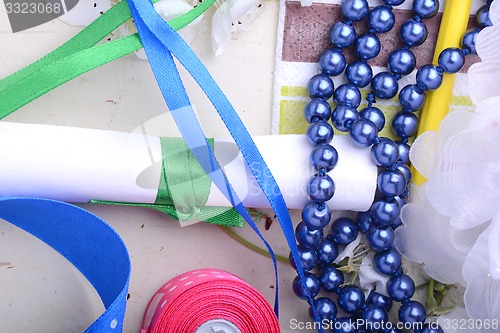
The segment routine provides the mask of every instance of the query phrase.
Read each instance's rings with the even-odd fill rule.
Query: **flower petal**
[[[375,291],[383,295],[388,296],[387,291],[386,284],[390,277],[381,274],[375,270],[373,262],[374,254],[369,252],[363,259],[359,269],[359,274],[360,286],[364,291],[366,297],[375,287]]]

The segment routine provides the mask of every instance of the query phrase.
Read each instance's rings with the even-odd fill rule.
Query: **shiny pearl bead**
[[[421,22],[417,22],[415,19],[410,19],[403,24],[400,31],[404,44],[411,47],[420,45],[426,40],[428,32],[425,24]]]
[[[396,78],[391,73],[387,72],[382,72],[376,75],[375,75],[372,81],[371,85],[374,95],[379,98],[384,99],[389,99],[393,97],[397,94],[398,90],[398,83]]]
[[[373,220],[370,212],[361,212],[357,214],[356,219],[355,225],[359,232],[364,233],[366,233],[369,229],[372,224],[373,224]]]
[[[315,297],[319,293],[320,285],[319,281],[314,274],[306,272],[305,275],[305,285],[309,292],[312,297]],[[300,298],[304,300],[308,300],[307,295],[303,285],[301,281],[300,276],[297,275],[294,279],[292,283],[292,288],[295,294]]]
[[[350,132],[350,136],[354,144],[360,147],[367,147],[372,145],[378,133],[376,126],[371,121],[364,119],[360,119],[353,123]]]
[[[351,83],[359,87],[364,87],[368,85],[371,81],[373,75],[371,66],[369,66],[366,62],[362,61],[355,61],[347,66],[346,71],[347,80]]]
[[[318,202],[325,202],[329,200],[333,197],[335,190],[335,185],[333,181],[329,176],[325,174],[326,175],[313,175],[310,179],[307,186],[307,192],[311,200]]]
[[[323,169],[327,172],[331,171],[337,164],[338,160],[338,153],[336,149],[330,145],[324,144],[318,146],[314,148],[311,154],[311,163],[317,172],[321,169]]]
[[[334,100],[337,106],[340,105],[344,105],[356,108],[358,107],[361,101],[361,94],[359,90],[355,85],[351,84],[344,84],[339,86],[334,93]]]
[[[430,18],[434,16],[435,16],[439,9],[439,1],[437,0],[414,0],[413,3],[413,9],[416,13],[418,15],[422,17],[423,18]]]
[[[384,33],[390,31],[393,27],[395,23],[395,17],[392,11],[388,7],[384,6],[377,6],[370,11],[368,15],[368,22],[369,28],[373,30],[378,33]]]
[[[476,45],[477,36],[481,30],[481,29],[477,28],[476,29],[468,30],[464,35],[461,42],[462,42],[462,47],[468,49],[473,54],[477,54]]]
[[[444,333],[444,332],[440,326],[435,323],[425,323],[422,329],[421,333]]]
[[[348,313],[354,313],[360,310],[364,303],[365,299],[364,295],[362,291],[358,286],[349,285],[341,288],[338,294],[338,306],[343,310]]]
[[[309,230],[316,230],[324,228],[329,223],[331,218],[331,214],[330,210],[327,205],[323,204],[319,204],[311,201],[303,208],[302,213],[302,220]]]
[[[393,245],[395,236],[394,235],[394,231],[389,227],[384,227],[378,228],[372,225],[366,234],[367,240],[369,244],[372,249],[378,252],[383,251],[389,249]]]
[[[420,323],[424,322],[426,318],[426,311],[424,306],[420,302],[414,301],[410,301],[402,304],[398,312],[399,320],[403,323],[412,323],[410,324]]]
[[[399,158],[398,160],[405,164],[409,164],[409,153],[410,147],[409,145],[405,143],[400,141],[396,141],[395,143],[398,149],[399,153]]]
[[[308,123],[312,123],[315,119],[316,120],[328,121],[331,115],[331,108],[330,104],[323,99],[319,98],[314,98],[307,102],[304,108],[304,117]]]
[[[380,199],[375,201],[372,205],[371,210],[372,215],[374,219],[379,225],[383,226],[388,225],[392,222],[399,217],[400,211],[400,207],[396,201],[387,201]]]
[[[411,84],[404,87],[401,91],[399,95],[399,100],[403,110],[409,111],[413,112],[419,110],[423,107],[425,100],[425,93],[416,85],[411,85]]]
[[[390,196],[397,196],[402,194],[406,187],[406,180],[405,175],[398,171],[385,170],[378,174],[377,182],[378,188],[383,195]]]
[[[308,81],[307,86],[307,91],[310,98],[318,98],[327,99],[333,96],[334,90],[334,84],[331,78],[328,75],[320,73],[315,75]]]
[[[366,328],[367,332],[376,332],[380,330],[378,329],[387,323],[388,317],[386,311],[382,308],[374,304],[370,304],[365,307],[362,312],[361,317],[363,319],[365,328]]]
[[[342,317],[337,319],[337,321],[333,326],[332,333],[359,333],[357,329],[356,328],[356,323],[352,320],[350,318]]]
[[[332,76],[336,76],[341,74],[344,70],[346,66],[346,60],[341,50],[334,48],[330,48],[323,52],[320,57],[319,61],[319,65],[322,72],[328,75]]]
[[[416,80],[417,84],[421,89],[426,90],[434,90],[440,87],[442,82],[443,76],[439,71],[436,66],[428,64],[430,65],[425,65],[419,68],[416,75]]]
[[[415,285],[412,279],[408,275],[402,274],[403,275],[392,276],[387,282],[387,291],[390,297],[394,300],[398,302],[402,302],[408,300],[413,296],[415,289]]]
[[[329,265],[333,263],[337,257],[338,253],[338,245],[326,239],[323,239],[319,244],[316,249],[318,262],[321,265]]]
[[[369,305],[371,304],[379,306],[387,312],[391,310],[393,302],[391,298],[383,295],[374,291],[371,291],[366,300],[366,304]]]
[[[479,26],[483,28],[488,27],[493,25],[489,14],[490,6],[488,5],[483,5],[476,13],[476,20]]]
[[[341,4],[341,8],[343,16],[353,21],[359,21],[365,18],[369,10],[369,6],[366,0],[343,0]]]
[[[346,48],[350,46],[355,42],[356,36],[356,32],[354,28],[350,25],[348,25],[342,22],[336,22],[332,27],[330,31],[330,39],[333,45],[338,48]]]
[[[399,152],[398,148],[395,143],[391,140],[387,138],[381,138],[379,143],[374,144],[371,149],[371,156],[374,163],[378,166],[386,167],[396,163],[399,157]]]
[[[396,74],[407,75],[411,73],[415,69],[416,65],[416,58],[412,51],[408,49],[401,48],[395,50],[390,54],[389,59],[388,66],[391,72]]]
[[[358,55],[361,59],[368,60],[376,57],[380,52],[381,48],[380,39],[375,35],[370,33],[366,33],[359,36],[358,37],[355,42],[355,50]]]
[[[317,263],[317,256],[316,252],[314,248],[307,247],[301,246],[303,245],[298,245],[298,251],[300,259],[300,261],[304,271],[309,271],[315,267]],[[289,261],[292,267],[296,270],[297,268],[294,260],[291,253],[289,255]]]
[[[453,74],[459,72],[463,66],[465,61],[464,55],[460,49],[456,48],[447,48],[441,52],[438,59],[438,63],[444,70],[447,73]]]
[[[332,237],[333,241],[338,244],[345,245],[349,244],[357,238],[358,232],[354,224],[353,220],[349,218],[343,217],[344,218],[339,218],[333,221],[331,225],[329,233]]]
[[[337,308],[334,302],[330,299],[326,297],[320,297],[314,301],[315,307],[320,320],[320,321],[327,320],[325,321],[330,321],[335,319],[337,314]],[[313,318],[312,307],[310,307],[309,310],[309,314],[311,318]]]
[[[375,267],[378,272],[382,274],[391,276],[397,273],[400,268],[402,263],[402,259],[401,254],[393,248],[375,254],[374,259]]]
[[[308,229],[304,222],[300,222],[295,229],[295,236],[298,243],[303,246],[308,247],[316,247],[320,243],[323,238],[323,229],[312,230]]]
[[[398,171],[402,173],[404,175],[406,182],[407,186],[410,183],[411,179],[411,171],[409,167],[405,164],[401,162],[398,162],[397,167],[396,167]]]
[[[413,113],[401,112],[396,115],[393,119],[392,126],[393,132],[398,136],[402,138],[407,138],[412,136],[417,133],[418,125],[418,119]]]
[[[307,130],[306,137],[309,143],[314,146],[324,144],[328,144],[332,141],[334,133],[332,128],[330,124],[324,121],[318,121],[320,122],[315,122],[311,124]]]
[[[380,131],[384,128],[385,124],[385,117],[383,113],[379,108],[373,107],[366,107],[359,112],[359,116],[364,119],[369,120],[373,123],[378,131]]]
[[[337,291],[337,290],[344,282],[344,276],[342,272],[332,266],[328,266],[320,269],[318,273],[318,277],[322,288],[326,291],[331,292]]]
[[[384,4],[385,3],[392,6],[396,6],[400,5],[406,1],[407,0],[384,0]]]
[[[331,119],[333,124],[336,129],[343,132],[347,132],[351,126],[359,117],[358,113],[355,108],[343,105],[339,105],[333,111]]]

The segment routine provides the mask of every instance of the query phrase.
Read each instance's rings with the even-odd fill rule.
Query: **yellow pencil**
[[[466,30],[469,18],[472,0],[446,0],[436,46],[433,62],[436,65],[440,52],[449,47],[460,47],[462,35]],[[421,113],[417,136],[426,131],[431,130],[438,130],[440,123],[448,112],[456,75],[444,74],[442,84],[437,90],[427,92],[425,104]],[[426,179],[412,167],[412,179],[415,184],[420,185],[424,183]]]

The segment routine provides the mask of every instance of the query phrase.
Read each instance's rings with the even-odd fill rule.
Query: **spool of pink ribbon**
[[[149,303],[143,322],[141,333],[210,333],[214,332],[235,333],[264,332],[269,333],[280,332],[279,322],[270,304],[257,290],[241,279],[234,275],[218,269],[202,269],[185,273],[176,277],[168,282],[158,290]]]

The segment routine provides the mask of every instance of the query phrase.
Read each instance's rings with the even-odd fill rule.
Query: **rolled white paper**
[[[86,202],[93,200],[140,203],[155,203],[161,171],[161,146],[159,138],[142,134],[56,126],[0,122],[0,155],[2,159],[0,166],[0,196],[28,196],[49,198],[70,202]],[[292,209],[302,208],[308,199],[305,189],[307,181],[313,173],[309,160],[311,148],[303,135],[282,135],[278,136],[258,136],[253,139],[277,181],[288,207]],[[332,142],[339,154],[339,162],[335,169],[329,173],[336,185],[335,197],[328,202],[331,208],[360,211],[368,210],[373,200],[376,188],[377,170],[370,158],[370,150],[354,147],[347,137],[336,136]],[[254,177],[234,144],[229,139],[215,139],[215,154],[240,198],[247,207],[268,208],[269,204],[258,186]],[[206,206],[230,206],[229,202],[212,183]]]

